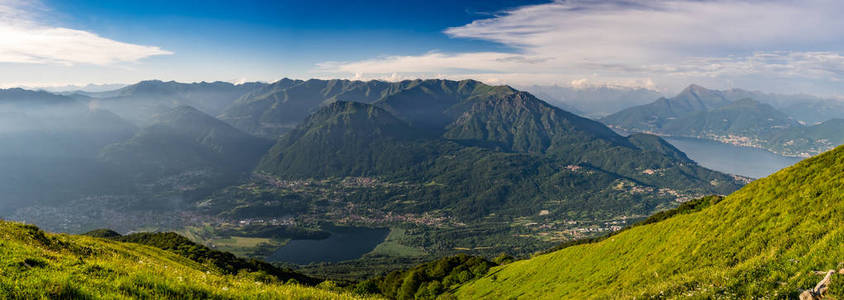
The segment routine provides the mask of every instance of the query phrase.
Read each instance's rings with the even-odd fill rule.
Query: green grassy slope
[[[25,299],[49,298],[54,299],[130,299],[134,298],[157,299],[355,299],[356,296],[292,284],[283,284],[264,273],[254,273],[242,272],[236,275],[225,275],[213,266],[203,265],[163,250],[132,243],[124,243],[84,236],[46,234],[34,226],[0,221],[0,298]]]
[[[844,268],[844,227],[839,226],[844,220],[844,172],[844,146],[804,161],[763,179],[757,180],[719,202],[697,212],[677,215],[661,222],[636,227],[597,243],[575,246],[494,269],[484,278],[462,287],[456,293],[461,298],[579,298],[726,297],[797,297],[801,290],[813,287],[821,278],[812,271]],[[836,298],[844,296],[844,278],[837,274],[833,279],[830,294]]]

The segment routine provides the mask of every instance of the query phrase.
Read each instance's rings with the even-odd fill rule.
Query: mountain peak
[[[686,94],[690,94],[688,93],[699,95],[705,95],[720,94],[720,92],[716,90],[709,89],[697,84],[691,84],[679,93],[681,94],[679,95]]]

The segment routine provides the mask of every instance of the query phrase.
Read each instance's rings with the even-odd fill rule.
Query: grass
[[[207,241],[209,245],[213,245],[218,250],[232,253],[240,257],[249,257],[254,255],[258,248],[271,248],[276,249],[282,247],[286,242],[268,238],[245,237],[235,236],[229,236],[231,237],[212,239]]]
[[[192,241],[204,245],[213,246],[214,249],[234,254],[239,257],[260,258],[270,254],[272,249],[277,249],[285,245],[288,239],[279,239],[264,237],[230,236],[221,236],[216,232],[215,228],[209,225],[204,225],[200,226],[188,226],[177,232],[179,234],[186,237]]]
[[[284,284],[265,274],[244,272],[234,275],[224,275],[211,266],[207,266],[159,249],[136,244],[117,242],[93,237],[45,233],[34,226],[4,221],[0,222],[0,298],[25,299],[49,298],[54,299],[131,299],[135,298],[156,299],[166,298],[191,299],[361,299],[355,295],[293,284]]]
[[[511,298],[568,299],[593,298],[600,299],[653,298],[796,298],[801,291],[812,287],[822,278],[813,272],[844,268],[844,215],[844,146],[804,161],[768,177],[754,182],[718,202],[699,210],[671,216],[664,220],[632,228],[598,242],[575,246],[492,269],[485,277],[458,288],[457,298],[471,299],[484,298],[507,299]],[[844,299],[844,275],[834,275],[829,294],[832,299]]]
[[[397,257],[417,257],[426,255],[425,250],[404,245],[400,243],[401,240],[404,236],[406,230],[401,228],[391,228],[390,232],[383,242],[376,246],[369,254]]]

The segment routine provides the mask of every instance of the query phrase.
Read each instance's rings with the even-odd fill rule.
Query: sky
[[[739,88],[781,93],[799,93],[844,97],[844,17],[844,1],[826,0],[710,1],[706,0],[512,1],[196,1],[0,0],[0,87],[43,87],[69,85],[129,83],[150,79],[183,81],[273,81],[283,78],[331,78],[397,80],[421,78],[476,79],[492,84],[528,85],[532,84],[573,86],[596,85],[643,87],[671,94],[692,83],[720,89]]]

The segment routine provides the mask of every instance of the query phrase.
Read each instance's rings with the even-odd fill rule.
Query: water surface
[[[308,264],[314,262],[336,262],[360,258],[363,255],[371,251],[387,237],[390,229],[382,228],[342,227],[336,227],[328,230],[331,234],[328,238],[320,240],[291,240],[284,246],[280,248],[267,259],[271,261],[292,263],[296,264]]]
[[[756,178],[765,177],[781,169],[799,162],[803,158],[781,156],[762,149],[738,146],[700,139],[665,137],[663,138],[685,153],[691,159],[695,161],[700,165],[710,169],[722,172]]]

